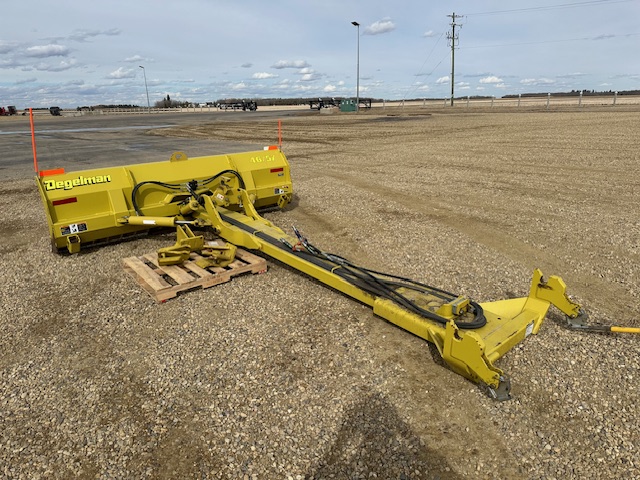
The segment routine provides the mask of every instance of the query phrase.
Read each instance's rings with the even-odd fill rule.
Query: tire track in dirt
[[[499,252],[506,257],[519,263],[534,268],[541,268],[545,274],[559,275],[567,282],[570,293],[579,297],[605,311],[610,312],[611,316],[621,321],[632,321],[629,317],[629,307],[619,300],[628,296],[628,292],[619,286],[594,275],[583,272],[572,274],[574,266],[559,258],[501,232],[497,225],[488,224],[484,219],[480,221],[475,217],[453,209],[452,207],[429,196],[407,196],[406,192],[387,184],[385,190],[393,201],[407,208],[463,234],[477,242]],[[322,173],[338,182],[345,182],[356,188],[378,195],[381,187],[374,182],[343,171],[339,175],[325,170]],[[598,292],[596,297],[592,296],[594,291]]]

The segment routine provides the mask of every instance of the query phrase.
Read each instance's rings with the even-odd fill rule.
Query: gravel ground
[[[240,276],[232,282],[157,304],[122,270],[121,259],[173,244],[172,235],[155,236],[67,256],[50,254],[46,221],[34,182],[27,176],[0,183],[2,337],[0,343],[0,476],[7,478],[278,478],[491,479],[640,478],[638,400],[639,336],[578,333],[566,329],[561,313],[552,310],[538,335],[529,338],[497,362],[512,378],[514,400],[493,403],[473,384],[448,370],[427,343],[373,316],[369,309],[271,260],[267,274]],[[639,111],[599,109],[577,111],[428,114],[422,108],[392,115],[380,110],[353,115],[312,115],[284,121],[284,150],[291,164],[296,199],[286,211],[266,215],[285,230],[296,224],[317,246],[366,266],[407,276],[484,301],[526,295],[533,267],[564,277],[570,292],[588,311],[593,322],[639,327],[640,169]],[[162,130],[187,148],[190,137],[273,143],[277,133],[273,120],[242,123],[209,124]]]

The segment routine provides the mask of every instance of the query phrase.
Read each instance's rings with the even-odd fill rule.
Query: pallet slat
[[[204,269],[196,265],[196,261],[204,257],[192,252],[189,260],[185,261],[182,265],[159,266],[156,253],[123,259],[123,266],[126,272],[130,274],[142,288],[146,291],[158,302],[163,302],[189,290],[200,288],[207,288],[230,281],[234,276],[246,273],[264,273],[267,268],[266,260],[258,256],[238,248],[236,254],[236,259],[227,268],[211,267]]]

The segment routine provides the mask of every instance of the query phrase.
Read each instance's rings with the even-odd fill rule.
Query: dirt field
[[[33,179],[0,182],[1,259],[3,272],[0,356],[0,474],[7,478],[382,478],[412,479],[505,478],[640,478],[640,421],[637,416],[640,336],[578,333],[567,329],[559,312],[551,311],[539,335],[530,337],[497,363],[512,379],[514,400],[497,404],[475,386],[444,367],[426,343],[373,316],[370,310],[272,261],[265,275],[244,276],[212,289],[192,292],[158,306],[122,271],[121,259],[173,244],[172,235],[108,246],[71,257],[51,255],[45,218]],[[563,277],[571,294],[588,310],[592,322],[640,327],[640,107],[623,110],[596,108],[577,111],[431,113],[424,109],[301,116],[283,121],[283,149],[290,162],[296,198],[286,211],[266,214],[281,229],[300,228],[315,245],[366,266],[409,277],[483,301],[526,295],[533,268]],[[277,124],[271,121],[209,123],[152,132],[173,137],[187,154],[190,137],[275,144]]]

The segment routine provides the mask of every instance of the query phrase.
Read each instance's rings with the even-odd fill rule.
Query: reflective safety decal
[[[61,234],[64,235],[68,235],[75,234],[87,231],[87,224],[85,223],[79,223],[77,224],[72,224],[67,226],[61,227]]]
[[[529,336],[532,332],[534,325],[534,324],[532,321],[531,323],[527,325],[525,333],[525,338]]]

